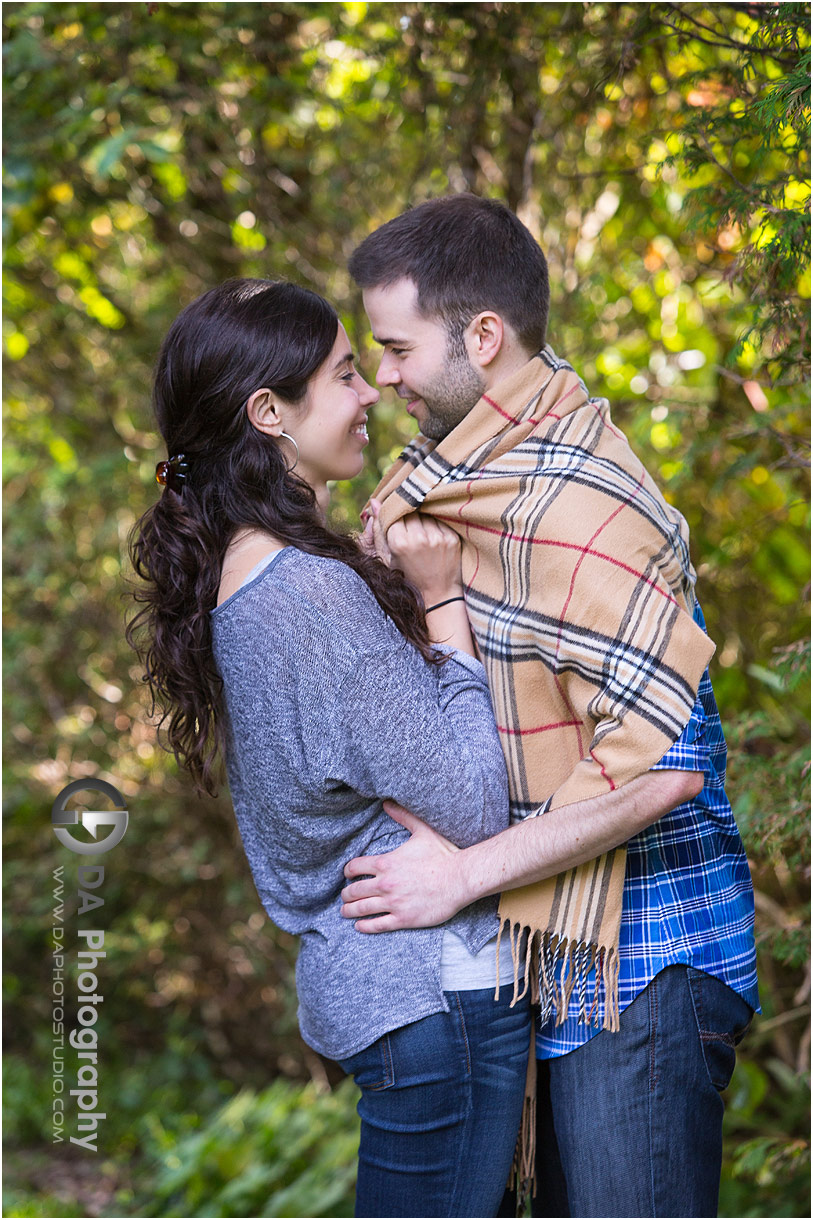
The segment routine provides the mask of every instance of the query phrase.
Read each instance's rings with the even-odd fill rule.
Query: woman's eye
[[[391,353],[396,356],[401,356],[405,354],[405,349],[399,348],[391,348]]]
[[[341,380],[347,382],[352,382],[356,375],[355,369],[354,369],[346,373],[341,376]]]

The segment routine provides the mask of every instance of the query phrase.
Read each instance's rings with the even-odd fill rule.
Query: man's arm
[[[359,920],[355,927],[364,933],[438,925],[479,898],[548,878],[586,862],[622,844],[680,804],[697,796],[704,786],[703,772],[662,770],[650,772],[613,791],[530,818],[462,851],[406,810],[391,802],[384,805],[390,815],[412,832],[409,841],[391,853],[352,859],[343,871],[351,883],[342,892],[342,916]]]

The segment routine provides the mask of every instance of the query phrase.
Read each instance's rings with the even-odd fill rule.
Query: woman
[[[340,914],[344,862],[356,855],[389,851],[408,836],[381,808],[386,797],[400,801],[462,847],[507,826],[506,777],[482,667],[475,661],[462,595],[458,539],[443,526],[414,518],[389,537],[403,571],[393,571],[325,522],[329,481],[354,477],[362,470],[368,409],[379,396],[356,372],[346,334],[331,306],[314,294],[289,284],[238,279],[207,292],[176,318],[159,355],[154,392],[155,414],[170,457],[157,468],[165,492],[135,528],[132,550],[142,605],[128,636],[144,657],[151,690],[164,707],[170,745],[199,786],[212,791],[216,755],[222,751],[241,834],[262,903],[275,924],[301,938],[297,970],[300,1028],[307,1043],[354,1074],[362,1092],[358,1216],[494,1216],[509,1169],[522,1105],[529,1036],[527,1000],[510,1007],[512,988],[505,986],[494,1001],[496,902],[484,899],[443,927],[362,937]]]

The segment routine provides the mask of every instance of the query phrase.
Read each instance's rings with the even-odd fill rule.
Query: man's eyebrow
[[[351,351],[336,362],[331,371],[335,371],[347,363],[355,363],[355,357],[352,351]]]
[[[395,338],[380,338],[373,334],[373,338],[375,343],[381,346],[405,346],[408,340]]]

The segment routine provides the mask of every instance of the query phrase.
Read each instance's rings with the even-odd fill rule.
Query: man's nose
[[[388,386],[396,384],[400,381],[400,375],[395,361],[390,353],[386,352],[382,355],[376,375],[376,381],[381,386]]]

